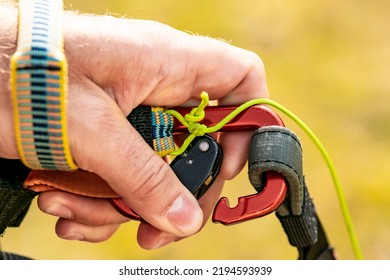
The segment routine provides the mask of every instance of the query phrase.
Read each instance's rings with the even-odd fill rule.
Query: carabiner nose
[[[237,207],[229,208],[227,199],[222,199],[218,204],[215,210],[214,221],[229,224],[259,217],[266,215],[278,209],[285,199],[288,185],[289,196],[288,207],[294,215],[300,215],[302,211],[303,193],[302,150],[298,137],[293,132],[286,128],[281,126],[265,126],[256,130],[251,140],[248,161],[248,170],[249,180],[258,194],[239,198]]]
[[[262,191],[256,194],[245,196],[239,198],[237,206],[230,208],[228,199],[224,197],[219,200],[215,208],[212,218],[213,222],[219,222],[225,225],[242,222],[267,215],[275,211],[282,203],[285,199],[287,192],[287,186],[284,177],[280,174],[274,171],[270,171],[265,174],[266,180],[266,184]]]

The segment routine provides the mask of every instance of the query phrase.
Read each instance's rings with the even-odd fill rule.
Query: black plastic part
[[[175,174],[186,188],[198,199],[204,195],[210,187],[218,175],[222,161],[222,150],[217,142],[209,135],[205,135],[200,137],[196,137],[191,143],[185,152],[174,159],[170,165]]]

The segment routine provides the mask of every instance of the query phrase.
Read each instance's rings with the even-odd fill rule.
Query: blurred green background
[[[390,162],[389,96],[390,88],[389,68],[390,62],[390,0],[321,0],[317,1],[291,0],[224,0],[137,0],[67,0],[66,7],[83,12],[157,20],[184,31],[225,39],[235,45],[255,52],[264,60],[271,98],[281,103],[302,118],[320,138],[334,160],[350,209],[355,228],[366,259],[390,259],[390,193],[389,184]],[[54,233],[55,219],[39,212],[34,204],[20,229],[9,229],[1,240],[3,249],[39,259],[295,259],[297,255],[295,249],[291,247],[276,217],[272,215],[246,223],[227,227],[209,222],[201,232],[195,236],[155,251],[147,251],[139,248],[136,242],[137,221],[125,225],[107,242],[95,244],[59,240]],[[330,175],[320,153],[299,128],[285,118],[287,125],[300,136],[304,150],[304,169],[310,192],[330,240],[341,259],[354,259],[353,254]],[[237,196],[252,192],[244,170],[238,178],[226,184],[223,195],[227,196],[233,201]]]

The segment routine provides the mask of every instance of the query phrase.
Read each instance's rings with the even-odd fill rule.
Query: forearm
[[[0,93],[8,92],[9,90],[8,86],[9,80],[9,69],[10,59],[11,55],[15,52],[16,47],[17,35],[17,27],[18,11],[16,6],[13,2],[0,0],[0,15],[1,20],[0,31]]]
[[[18,11],[16,6],[13,2],[0,0],[0,17],[1,21],[0,28],[0,157],[11,158],[17,157],[16,144],[14,140],[13,142],[14,137],[13,122],[11,102],[11,97],[9,85],[10,73],[10,58],[15,51],[17,38],[17,27]]]

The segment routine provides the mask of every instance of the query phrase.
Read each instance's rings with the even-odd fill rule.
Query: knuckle
[[[108,226],[104,226],[92,228],[89,233],[85,235],[84,240],[90,242],[94,243],[101,242],[105,241],[112,237],[113,233],[114,234],[118,227],[117,225],[110,225]]]
[[[246,53],[246,58],[243,62],[249,70],[250,69],[255,70],[259,72],[259,73],[263,73],[265,72],[265,68],[263,60],[258,55],[257,53],[251,51],[245,50],[244,50]]]

